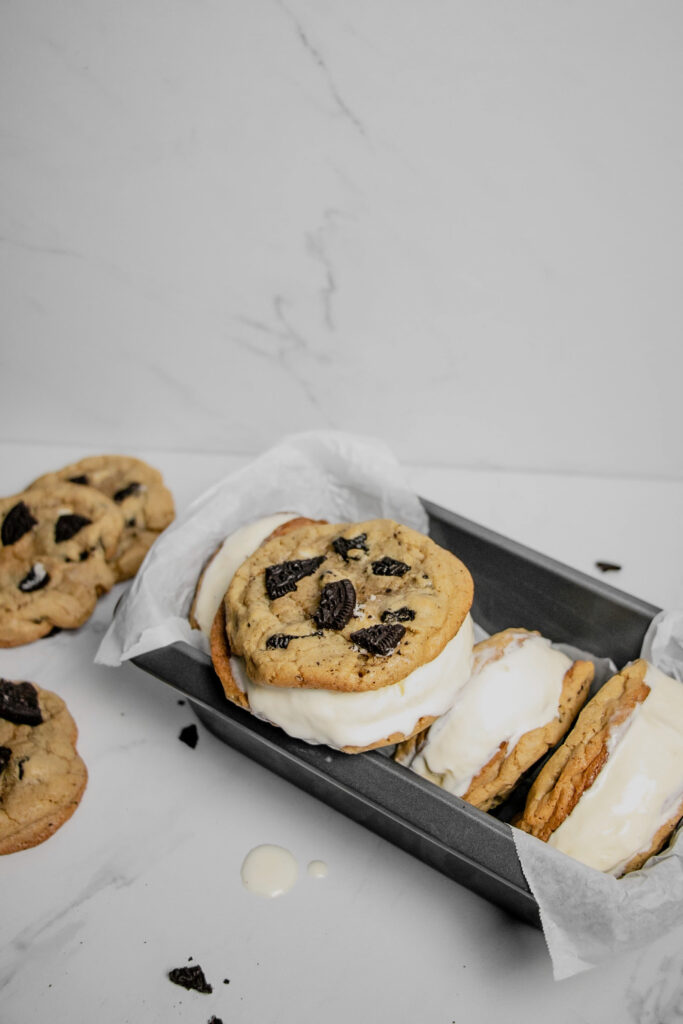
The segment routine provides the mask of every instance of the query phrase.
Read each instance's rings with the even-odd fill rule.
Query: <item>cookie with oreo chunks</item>
[[[464,564],[425,535],[386,518],[361,523],[313,525],[294,530],[262,545],[236,572],[225,599],[227,633],[232,652],[244,658],[248,677],[271,686],[326,688],[337,691],[360,692],[392,684],[437,656],[456,632],[469,612],[473,594],[472,578]],[[355,592],[353,611],[345,622],[325,628],[323,641],[313,636],[296,645],[290,658],[268,648],[267,639],[274,634],[311,634],[322,625],[319,613],[328,587],[347,579]],[[416,614],[402,623],[387,622],[385,612],[408,608]],[[343,555],[334,544],[340,538],[352,538],[359,546]]]
[[[244,559],[249,555],[265,540],[302,525],[316,521],[284,511],[267,517],[262,517],[244,525],[226,537],[222,544],[215,549],[202,568],[192,599],[188,616],[192,628],[200,630],[209,638],[214,618],[236,570]]]
[[[15,682],[2,679],[0,683],[0,854],[8,854],[32,847],[46,840],[70,818],[79,804],[87,783],[87,769],[76,749],[77,727],[64,702],[58,695],[28,682]]]
[[[62,482],[93,488],[101,492],[116,504],[123,517],[124,527],[119,543],[111,561],[118,580],[125,580],[135,575],[147,552],[158,536],[173,520],[175,513],[173,496],[164,483],[162,475],[158,470],[141,460],[131,456],[112,454],[86,457],[57,471],[43,475],[32,483],[30,487],[51,487]]]
[[[116,550],[123,528],[123,518],[116,504],[95,489],[60,483],[49,489],[37,488],[0,500],[0,647],[15,646],[41,638],[56,628],[77,628],[89,618],[100,595],[108,591],[117,579],[109,560]]]
[[[0,648],[14,647],[32,642],[48,635],[55,629],[76,629],[88,620],[95,608],[99,594],[109,589],[114,581],[113,573],[104,559],[94,558],[84,563],[69,563],[46,556],[21,559],[5,555],[0,558]]]
[[[123,515],[116,503],[96,489],[71,483],[55,482],[50,485],[33,487],[13,496],[0,499],[0,558],[39,559],[44,556],[72,564],[86,562],[92,558],[112,561],[124,529]]]
[[[228,698],[300,738],[353,753],[401,741],[423,729],[450,706],[456,690],[469,674],[473,639],[469,612],[473,596],[472,578],[461,561],[426,536],[386,518],[359,523],[306,524],[265,541],[236,571],[210,631],[213,663]]]

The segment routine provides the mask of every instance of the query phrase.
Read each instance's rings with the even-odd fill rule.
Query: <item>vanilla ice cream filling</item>
[[[248,696],[250,708],[255,715],[280,727],[291,736],[316,744],[325,744],[338,749],[346,747],[365,747],[398,733],[408,737],[421,717],[443,715],[451,706],[459,690],[466,682],[471,672],[474,632],[471,618],[468,614],[459,630],[435,659],[419,667],[399,682],[372,691],[346,692],[319,689],[279,687],[255,683],[247,677],[242,658],[230,657],[231,670],[237,684]]]
[[[482,662],[475,661],[475,668],[467,684],[460,690],[450,711],[431,726],[424,745],[411,764],[412,769],[455,795],[463,796],[478,773],[492,758],[503,742],[507,742],[509,753],[524,734],[557,718],[564,676],[572,664],[571,659],[551,646],[549,639],[520,632],[512,641],[501,656],[496,658],[494,648]]]
[[[649,664],[644,680],[651,692],[633,711],[623,726],[614,730],[608,742],[608,757],[595,782],[584,791],[573,810],[548,840],[550,845],[600,871],[619,874],[633,857],[648,850],[657,831],[674,815],[683,800],[683,685]]]
[[[261,518],[238,529],[225,540],[205,569],[197,594],[193,611],[194,617],[200,629],[205,635],[209,636],[215,615],[237,569],[260,545],[275,529],[296,517],[299,513],[287,512]]]

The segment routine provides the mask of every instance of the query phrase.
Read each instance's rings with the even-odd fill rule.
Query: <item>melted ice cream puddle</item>
[[[323,860],[313,860],[308,865],[307,872],[309,876],[317,879],[321,879],[326,877],[328,873],[328,866]]]
[[[268,898],[273,898],[289,891],[296,881],[298,874],[298,866],[296,860],[290,851],[280,846],[269,844],[262,844],[250,850],[243,861],[241,869],[241,878],[244,885],[249,891]]]

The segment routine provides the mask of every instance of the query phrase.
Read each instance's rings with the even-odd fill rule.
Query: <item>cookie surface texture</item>
[[[74,629],[84,624],[93,612],[100,592],[110,587],[114,577],[104,561],[72,564],[43,556],[35,560],[6,557],[0,559],[0,648],[13,647],[32,642],[46,636],[54,629]]]
[[[78,806],[87,783],[87,768],[76,750],[77,727],[64,702],[58,695],[29,683],[0,680],[0,854],[10,854],[36,845],[47,839],[68,820]]]
[[[457,632],[470,610],[474,587],[468,570],[457,558],[424,535],[389,519],[353,523],[307,525],[268,540],[238,568],[224,600],[227,636],[231,653],[243,657],[247,674],[253,682],[279,687],[325,689],[346,692],[368,691],[394,684],[437,656]]]
[[[115,503],[123,518],[123,532],[111,560],[118,580],[128,579],[135,574],[150,547],[160,533],[174,520],[174,500],[159,471],[142,460],[129,456],[112,454],[87,457],[37,479],[30,487],[53,487],[56,483],[67,482],[96,489]]]

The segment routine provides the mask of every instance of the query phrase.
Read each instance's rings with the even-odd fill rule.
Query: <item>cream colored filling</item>
[[[563,679],[572,662],[566,655],[552,648],[549,639],[520,633],[496,661],[493,650],[486,659],[476,660],[471,678],[458,694],[450,711],[431,726],[424,745],[411,764],[411,769],[460,797],[466,793],[473,779],[490,760],[503,742],[507,742],[509,752],[525,733],[548,723],[557,717]]]
[[[636,708],[621,728],[615,730],[608,743],[608,758],[596,781],[582,795],[571,813],[549,839],[550,845],[598,870],[618,875],[633,857],[648,850],[655,834],[673,815],[683,800],[683,685],[649,664],[645,678],[651,692]]]
[[[396,733],[410,736],[421,716],[442,716],[451,706],[459,690],[466,682],[471,672],[474,635],[472,620],[468,615],[455,636],[435,659],[415,670],[399,682],[373,691],[351,692],[270,686],[254,683],[247,677],[242,658],[231,657],[231,669],[236,682],[247,695],[252,712],[282,729],[290,735],[314,744],[322,743],[338,749],[345,747],[366,747]]]
[[[259,519],[238,529],[226,539],[205,570],[196,598],[194,616],[202,632],[209,637],[214,617],[237,569],[277,527],[296,517],[297,513],[290,512],[277,514]]]

